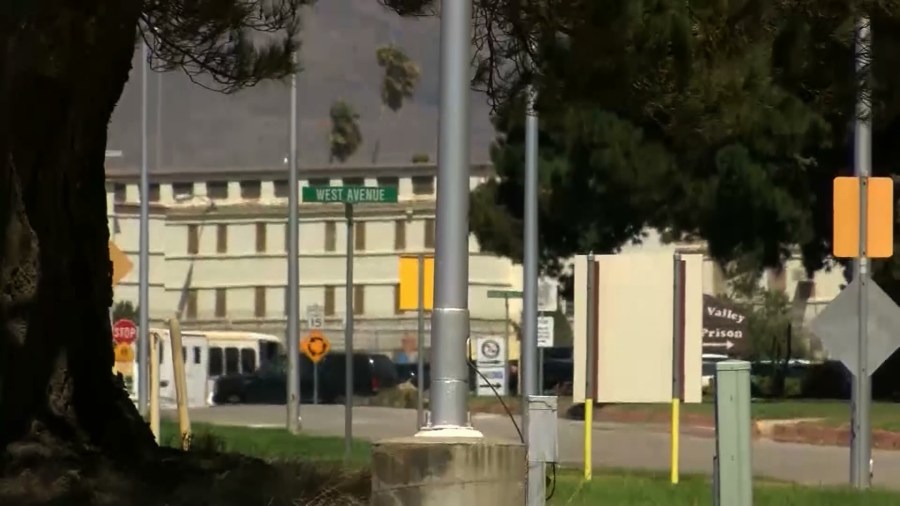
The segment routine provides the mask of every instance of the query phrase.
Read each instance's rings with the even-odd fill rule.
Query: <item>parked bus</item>
[[[281,354],[283,347],[282,340],[273,335],[242,331],[208,331],[182,330],[182,353],[184,358],[188,405],[193,408],[212,404],[212,396],[213,386],[217,378],[226,374],[249,373],[258,370],[261,365],[273,360]],[[173,364],[171,358],[171,347],[168,329],[154,329],[149,330],[156,335],[160,344],[160,402],[162,406],[174,406],[176,401]]]

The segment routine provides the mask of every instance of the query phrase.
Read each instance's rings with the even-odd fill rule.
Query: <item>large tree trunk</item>
[[[98,454],[121,462],[150,456],[155,448],[151,434],[111,372],[113,360],[108,312],[112,300],[111,267],[108,255],[104,165],[108,122],[129,75],[141,2],[96,0],[26,0],[10,24],[0,28],[3,52],[0,56],[0,446],[3,450],[1,473],[7,476],[26,470],[41,460],[76,457],[80,454]]]

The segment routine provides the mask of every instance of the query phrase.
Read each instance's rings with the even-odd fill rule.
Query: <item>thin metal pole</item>
[[[417,327],[417,431],[425,426],[424,411],[424,351],[425,347],[424,330],[424,317],[425,309],[424,305],[425,267],[425,257],[423,253],[418,254],[418,301],[417,310],[418,316]]]
[[[345,325],[345,443],[345,461],[349,460],[351,453],[352,431],[352,404],[354,388],[353,381],[354,377],[353,372],[353,325],[354,321],[353,310],[353,253],[354,249],[353,210],[352,204],[346,203],[345,210],[347,227],[346,234],[346,252]]]
[[[313,362],[313,402],[314,406],[319,404],[319,397],[318,374],[318,362]]]
[[[297,434],[301,430],[300,406],[299,313],[299,206],[297,144],[297,78],[295,73],[291,78],[289,134],[289,166],[288,239],[288,278],[287,282],[288,288],[287,302],[288,306],[288,320],[286,340],[288,355],[287,394],[287,426],[290,433]],[[296,54],[291,57],[296,61]]]
[[[504,361],[505,395],[511,395],[510,357],[509,342],[510,319],[509,314],[509,298],[507,294],[504,294],[504,305],[505,309],[504,326],[504,331],[505,353]],[[521,367],[518,369],[521,371]],[[521,376],[521,372],[518,374]]]
[[[440,79],[438,182],[436,206],[436,231],[434,301],[432,316],[432,383],[430,391],[430,423],[428,429],[448,429],[461,436],[480,437],[481,433],[471,428],[468,417],[467,399],[469,394],[466,347],[470,329],[468,305],[468,232],[470,157],[469,133],[470,129],[469,77],[470,73],[472,0],[453,0],[442,3],[441,14]]]
[[[674,253],[673,258],[673,307],[672,374],[670,456],[670,480],[672,484],[677,484],[680,479],[679,466],[680,410],[682,383],[682,366],[683,360],[681,356],[682,349],[683,321],[684,316],[681,311],[682,305],[684,280],[682,276],[682,259],[680,253]]]
[[[851,482],[854,487],[862,489],[870,487],[871,455],[871,434],[870,415],[871,393],[868,360],[868,296],[867,287],[869,274],[866,245],[867,241],[867,180],[871,172],[871,121],[868,80],[869,72],[870,30],[869,19],[864,17],[857,20],[856,69],[858,76],[862,78],[857,100],[854,136],[854,163],[856,175],[860,178],[859,247],[859,255],[855,272],[859,281],[857,355],[857,374],[854,379],[853,388],[854,392],[851,435]]]
[[[586,289],[586,319],[585,352],[585,391],[584,418],[585,422],[584,431],[584,478],[587,482],[592,480],[592,423],[594,404],[595,379],[596,375],[595,371],[596,321],[597,302],[595,294],[596,265],[594,256],[592,252],[587,255],[587,263],[586,274],[587,278]]]
[[[523,307],[523,340],[522,344],[524,364],[522,377],[524,381],[523,395],[525,400],[523,413],[527,415],[528,396],[540,393],[538,382],[539,368],[537,342],[538,243],[539,224],[538,220],[537,184],[538,176],[538,119],[534,109],[536,96],[533,87],[529,86],[527,90],[526,125],[526,143],[524,213]],[[543,462],[528,462],[527,505],[543,505],[545,501],[545,474]],[[524,416],[525,433],[528,434],[528,417]]]
[[[156,112],[155,125],[156,129],[155,142],[155,168],[159,171],[162,167],[162,115],[163,105],[162,72],[157,72],[157,83]]]
[[[148,162],[148,70],[149,49],[145,41],[142,45],[141,76],[141,157],[140,190],[139,247],[139,334],[138,359],[140,366],[139,371],[138,400],[139,408],[143,413],[148,409],[150,380],[149,373],[150,340],[149,325],[149,185]]]

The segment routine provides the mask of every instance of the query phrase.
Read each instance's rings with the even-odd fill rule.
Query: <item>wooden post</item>
[[[186,451],[190,449],[191,439],[191,431],[187,402],[187,389],[184,357],[180,324],[176,316],[168,321],[169,326],[172,355],[172,360],[174,371],[174,378],[176,390],[176,399],[182,450]]]
[[[157,443],[160,444],[160,421],[159,398],[159,384],[160,380],[159,367],[159,345],[157,333],[149,332],[145,335],[150,339],[150,343],[149,363],[147,368],[149,372],[149,409],[150,427]]]

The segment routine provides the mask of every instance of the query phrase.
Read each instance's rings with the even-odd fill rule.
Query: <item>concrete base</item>
[[[463,438],[409,437],[378,442],[373,446],[371,506],[519,506],[525,504],[526,450],[522,443],[478,438]]]

